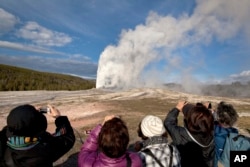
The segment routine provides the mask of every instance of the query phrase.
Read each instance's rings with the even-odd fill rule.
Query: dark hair
[[[196,105],[189,103],[185,105],[184,105],[182,109],[182,111],[184,115],[185,117],[188,112],[190,110]]]
[[[213,132],[214,123],[214,119],[212,113],[203,105],[197,104],[197,105],[191,108],[186,114],[185,120],[184,121],[186,126],[190,133],[196,134],[199,133],[205,135],[203,136],[208,136],[212,134]]]
[[[146,140],[149,138],[147,137],[144,135],[143,135],[141,128],[141,121],[138,126],[137,130],[138,138],[139,136],[142,140]],[[168,134],[166,130],[161,136],[164,137],[168,137]]]
[[[148,139],[148,137],[144,136],[141,129],[141,121],[138,125],[137,131],[138,137],[142,138],[144,140]]]
[[[228,104],[222,101],[222,102],[219,103],[217,107],[217,114],[219,123],[229,126],[233,126],[233,124],[237,121],[238,117],[238,115],[236,111],[232,105],[230,104]]]
[[[101,151],[107,156],[111,158],[118,158],[125,154],[129,141],[129,135],[127,127],[125,123],[119,118],[114,118],[104,123],[106,124],[103,125],[103,126],[99,135],[98,142],[100,150]]]

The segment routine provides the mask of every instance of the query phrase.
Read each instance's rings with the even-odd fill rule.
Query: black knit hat
[[[47,130],[47,120],[45,116],[43,114],[36,110],[34,106],[30,105],[26,104],[28,105],[22,105],[15,108],[11,110],[7,118],[7,124],[8,130],[7,135],[8,137],[13,136],[36,136],[41,133]]]

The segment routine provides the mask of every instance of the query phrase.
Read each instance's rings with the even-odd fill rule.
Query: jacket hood
[[[186,127],[185,129],[186,131],[189,136],[192,140],[193,141],[202,147],[205,147],[203,148],[211,146],[212,143],[213,145],[214,139],[213,135],[205,136],[201,134],[197,133],[198,134],[194,134],[190,133],[188,129]]]
[[[47,130],[47,122],[46,118],[43,114],[36,110],[34,106],[30,105],[21,105],[11,110],[7,118],[7,137],[16,136],[35,136]]]

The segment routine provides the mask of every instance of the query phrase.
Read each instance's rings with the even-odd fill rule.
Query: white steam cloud
[[[183,60],[183,56],[179,51],[182,49],[189,47],[198,52],[199,48],[195,48],[199,44],[207,45],[214,39],[222,41],[232,38],[240,32],[246,33],[246,36],[250,37],[250,35],[248,31],[250,27],[249,21],[250,11],[250,0],[197,0],[197,6],[191,15],[183,14],[181,17],[175,18],[169,15],[167,16],[161,16],[154,12],[151,12],[147,18],[145,24],[136,26],[134,30],[125,30],[121,33],[119,43],[115,46],[107,46],[101,55],[99,61],[96,85],[97,88],[125,88],[145,86],[152,86],[158,83],[163,83],[164,79],[162,78],[170,78],[173,80],[185,80],[179,75],[173,74],[173,70],[177,71],[177,74],[182,74],[187,71],[191,71],[195,67],[195,63],[190,65],[190,68]],[[189,55],[192,56],[185,59],[194,59],[199,53]],[[192,83],[188,83],[192,88]],[[159,67],[159,63],[163,67]]]

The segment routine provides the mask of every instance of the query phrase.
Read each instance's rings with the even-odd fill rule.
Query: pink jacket
[[[91,132],[81,148],[81,150],[78,156],[78,166],[81,167],[127,167],[127,161],[125,153],[122,157],[118,158],[110,158],[101,152],[98,151],[98,144],[97,142],[98,136],[102,127],[101,125],[97,125]],[[128,153],[131,160],[131,167],[142,167],[142,163],[140,157],[137,153],[131,152],[126,152]]]

